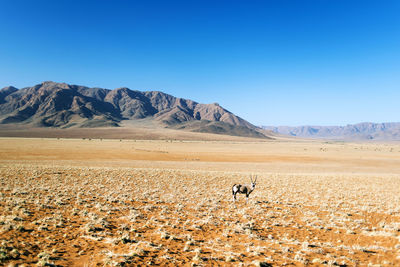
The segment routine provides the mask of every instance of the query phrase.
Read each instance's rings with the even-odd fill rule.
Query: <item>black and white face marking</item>
[[[252,190],[254,190],[256,185],[256,183],[254,182],[250,184],[252,185],[251,186]]]

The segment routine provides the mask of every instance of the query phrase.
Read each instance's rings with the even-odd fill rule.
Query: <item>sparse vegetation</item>
[[[95,162],[83,166],[70,161],[60,161],[55,165],[48,162],[20,162],[3,160],[0,169],[0,210],[0,263],[5,265],[31,262],[40,265],[52,264],[66,266],[87,264],[138,265],[148,264],[163,265],[195,265],[240,264],[261,266],[300,265],[366,265],[371,264],[400,265],[400,179],[394,168],[391,172],[366,172],[367,167],[358,172],[350,166],[348,171],[342,168],[330,172],[297,170],[293,164],[290,170],[269,172],[259,166],[242,163],[243,168],[240,172],[230,169],[232,165],[199,162],[189,168],[183,160],[170,163],[167,167],[161,165],[138,168],[127,167],[120,164],[101,166]],[[257,186],[246,206],[244,198],[240,198],[236,203],[232,203],[231,186],[239,180],[246,182],[250,174],[258,175]],[[159,151],[163,150],[171,152],[171,148],[156,143],[140,147],[152,152],[158,146]],[[321,153],[320,144],[314,146],[307,144],[308,152]],[[297,154],[303,151],[304,144],[291,144]],[[333,153],[338,146],[333,144],[323,144],[332,146],[322,153]],[[214,166],[215,170],[209,170],[208,166]],[[180,146],[177,141],[173,146]]]

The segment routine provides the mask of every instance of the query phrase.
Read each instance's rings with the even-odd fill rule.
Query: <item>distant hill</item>
[[[258,128],[223,108],[218,103],[208,104],[201,104],[191,100],[176,97],[157,91],[149,91],[143,92],[129,89],[124,87],[112,90],[59,83],[49,81],[34,86],[20,89],[11,86],[0,89],[0,124],[14,124],[19,126],[68,128],[73,127],[112,127],[119,126],[121,122],[128,120],[135,120],[147,118],[151,118],[162,126],[193,131],[256,137],[265,137]]]
[[[274,127],[276,126],[262,126],[263,129],[286,135],[295,136],[305,138],[313,138],[347,140],[400,140],[400,122],[388,123],[377,123],[366,122],[362,123],[343,126],[300,126],[296,127],[282,126]]]

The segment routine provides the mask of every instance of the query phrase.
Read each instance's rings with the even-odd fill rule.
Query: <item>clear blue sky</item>
[[[140,90],[160,90],[170,94],[204,103],[218,102],[224,107],[256,125],[341,125],[366,121],[379,122],[400,121],[400,1],[395,0],[373,1],[329,0],[299,1],[278,0],[272,1],[207,1],[203,0],[193,1],[83,1],[64,0],[40,1],[0,0],[0,87],[13,85],[19,88],[34,85],[47,80],[111,89],[124,86]]]

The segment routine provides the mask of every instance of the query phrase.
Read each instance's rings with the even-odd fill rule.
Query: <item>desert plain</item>
[[[133,266],[154,265],[217,266],[221,265],[244,266],[322,266],[400,266],[400,143],[359,143],[286,139],[265,140],[242,138],[203,138],[198,140],[156,140],[68,138],[0,138],[0,266]],[[246,205],[244,195],[239,195],[236,204],[232,200],[231,186],[236,183],[250,184],[250,175],[258,175],[257,184]]]

